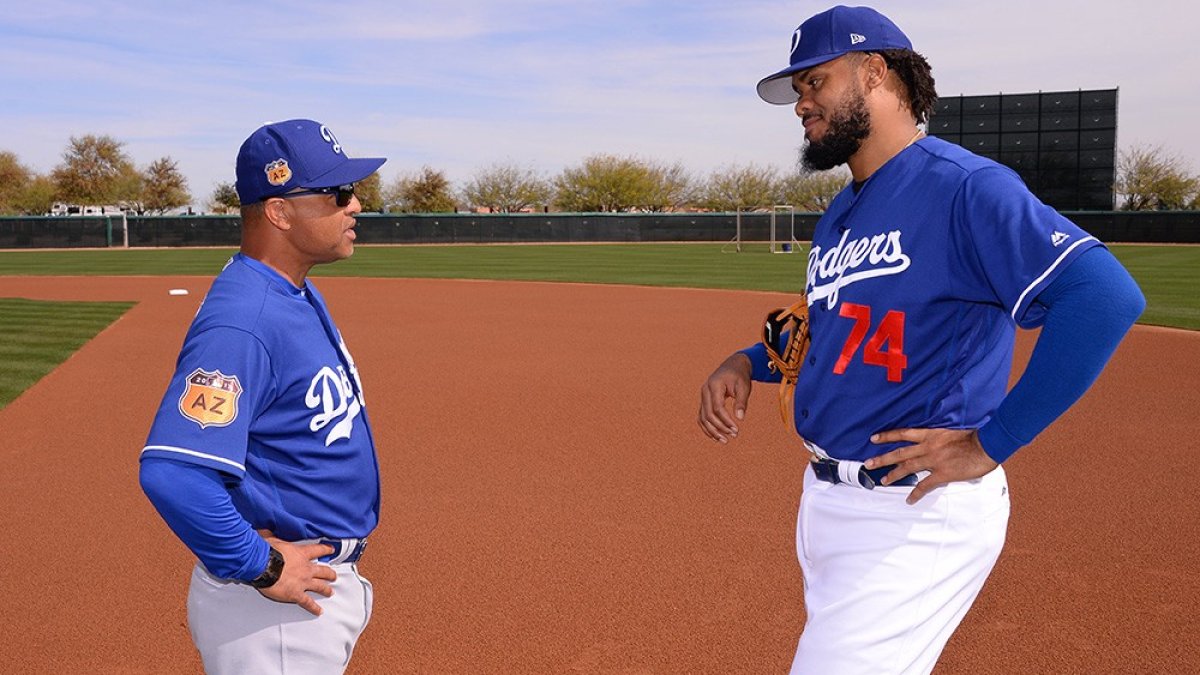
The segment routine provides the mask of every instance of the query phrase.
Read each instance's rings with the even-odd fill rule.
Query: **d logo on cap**
[[[325,126],[321,124],[320,131],[321,137],[326,141],[332,144],[333,151],[337,154],[341,154],[341,146],[332,132]]]

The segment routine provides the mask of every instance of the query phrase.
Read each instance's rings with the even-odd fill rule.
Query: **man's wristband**
[[[284,566],[284,559],[281,553],[272,546],[269,551],[269,559],[266,569],[257,577],[248,584],[257,589],[263,589],[268,588],[275,584],[281,576]]]

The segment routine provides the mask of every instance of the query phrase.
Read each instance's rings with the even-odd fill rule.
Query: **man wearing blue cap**
[[[217,276],[185,338],[177,364],[141,454],[140,479],[144,491],[171,529],[199,558],[192,575],[187,604],[191,634],[209,673],[341,673],[370,617],[373,593],[356,565],[378,520],[380,490],[377,460],[358,370],[319,292],[306,277],[312,266],[344,259],[353,253],[355,217],[361,210],[353,185],[374,173],[386,160],[348,157],[332,130],[315,121],[298,119],[261,126],[242,144],[236,166],[243,230],[241,249]]]
[[[1012,170],[922,132],[937,99],[930,67],[897,25],[871,8],[838,6],[806,20],[793,34],[789,66],[759,81],[758,94],[770,103],[792,104],[806,131],[802,162],[816,170],[847,164],[854,180],[837,196],[815,227],[803,298],[796,306],[769,316],[762,342],[731,355],[703,384],[698,422],[707,435],[722,444],[737,437],[753,381],[782,382],[782,400],[809,454],[797,525],[797,551],[805,582],[806,623],[792,665],[792,673],[846,674],[928,673],[989,575],[1004,543],[1009,512],[1007,481],[1001,464],[1069,408],[1090,386],[1145,305],[1137,285],[1101,243],[1034,197]],[[1042,329],[1028,366],[1011,392],[1006,392],[1016,326]]]

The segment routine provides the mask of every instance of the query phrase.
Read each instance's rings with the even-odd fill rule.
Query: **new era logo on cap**
[[[346,156],[338,139],[328,127],[313,120],[296,119],[265,125],[256,130],[242,145],[237,158],[237,178],[236,187],[241,203],[247,205],[300,188],[323,188],[355,183],[366,178],[376,171],[387,159],[381,158],[350,158]]]
[[[793,33],[790,52],[789,66],[761,80],[756,88],[761,98],[771,103],[782,104],[795,103],[798,97],[791,85],[791,75],[832,60],[853,51],[880,51],[892,49],[912,49],[912,44],[896,24],[872,8],[837,6],[805,20]]]

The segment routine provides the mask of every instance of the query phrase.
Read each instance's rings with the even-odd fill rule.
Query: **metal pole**
[[[773,207],[770,218],[770,253],[776,253],[776,211]]]

